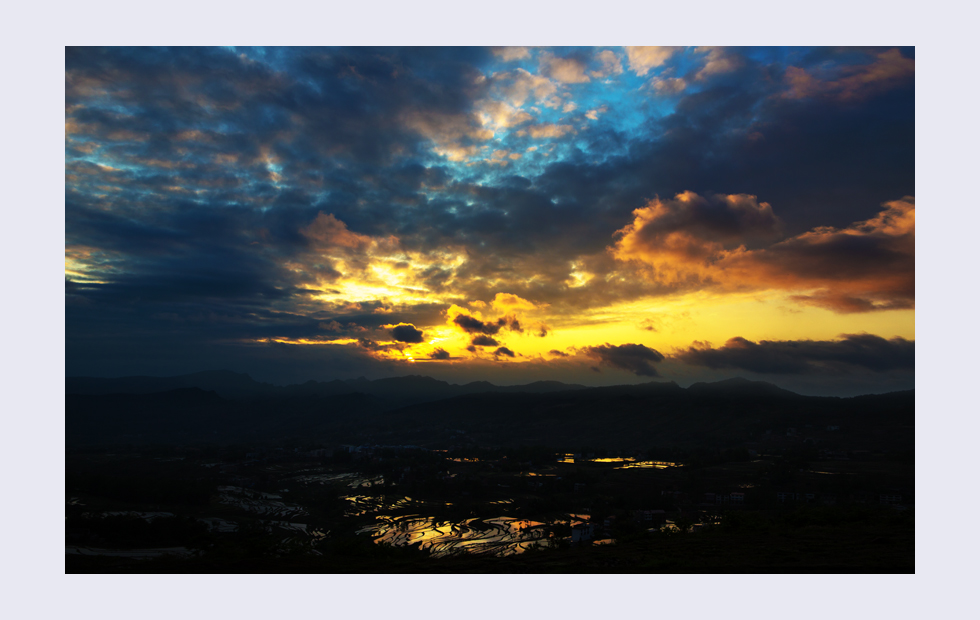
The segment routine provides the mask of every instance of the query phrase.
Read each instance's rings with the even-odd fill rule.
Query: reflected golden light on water
[[[460,522],[454,522],[415,515],[407,515],[399,517],[377,516],[380,523],[363,528],[357,532],[373,535],[376,543],[397,546],[419,545],[420,549],[428,551],[433,557],[442,557],[459,553],[466,553],[502,556],[522,553],[535,544],[546,547],[552,545],[551,534],[544,527],[545,523],[524,519],[501,517],[484,519],[470,518]]]
[[[646,468],[663,469],[680,466],[680,464],[673,462],[651,461],[642,461],[638,462],[628,462],[616,468],[617,469]]]

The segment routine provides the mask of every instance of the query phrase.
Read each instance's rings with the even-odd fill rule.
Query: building
[[[594,524],[589,523],[582,523],[572,526],[572,543],[579,543],[592,540],[595,530]]]

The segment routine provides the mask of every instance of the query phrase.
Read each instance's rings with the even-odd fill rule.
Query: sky
[[[914,388],[915,309],[915,60],[913,48],[733,48],[687,47],[503,48],[65,48],[65,347],[67,376],[167,375],[226,368],[274,383],[423,374],[456,383],[482,379],[504,385],[549,380],[595,385],[674,380],[682,385],[741,376],[812,394],[846,395]]]

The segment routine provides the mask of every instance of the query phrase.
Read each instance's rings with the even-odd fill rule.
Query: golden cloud
[[[637,75],[642,76],[647,74],[650,69],[663,65],[675,52],[683,49],[683,47],[669,46],[627,46],[626,48],[630,67]]]
[[[521,310],[532,310],[537,307],[534,303],[513,294],[505,293],[497,293],[491,304],[494,308],[500,311]]]
[[[671,200],[656,199],[634,212],[634,221],[616,233],[619,238],[609,252],[618,260],[638,264],[646,278],[661,284],[692,288],[712,287],[727,291],[776,289],[794,293],[790,299],[799,303],[824,307],[840,313],[914,307],[914,197],[885,203],[885,209],[873,218],[842,228],[822,227],[794,237],[748,250],[746,244],[757,244],[778,233],[779,224],[768,204],[748,195],[703,197],[687,191]]]

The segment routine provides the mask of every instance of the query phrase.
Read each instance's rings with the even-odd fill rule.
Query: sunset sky
[[[681,384],[739,376],[771,382],[802,393],[845,395],[913,388],[915,348],[915,56],[913,48],[714,48],[710,47],[482,48],[67,48],[65,60],[65,249],[66,375],[164,375],[227,368],[273,382],[425,375],[457,383],[479,380],[511,385],[545,379],[596,385],[672,380]]]

